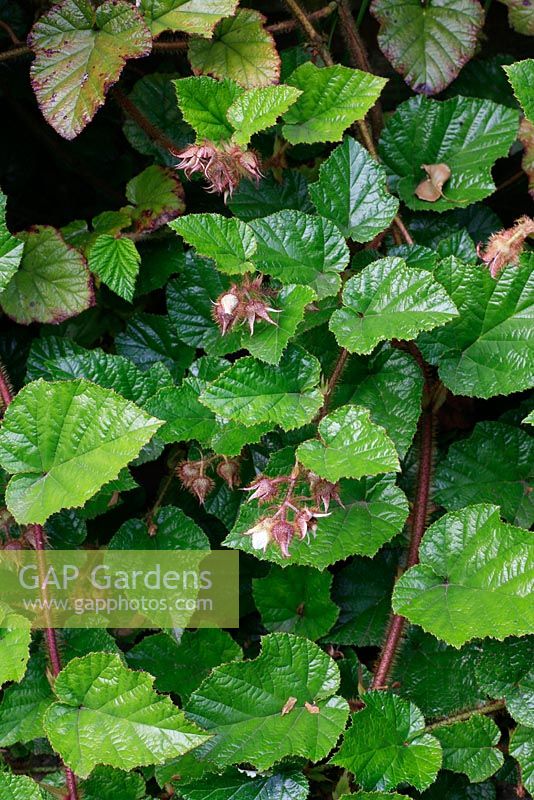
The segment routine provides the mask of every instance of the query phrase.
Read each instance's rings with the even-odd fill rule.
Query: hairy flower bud
[[[232,489],[240,484],[240,467],[239,462],[235,459],[230,459],[224,458],[217,466],[216,471],[219,476],[224,480],[231,490]]]
[[[235,323],[239,317],[239,308],[240,300],[235,285],[228,291],[219,296],[213,305],[212,312],[213,319],[218,325],[223,336]]]
[[[272,528],[272,538],[279,545],[283,558],[290,558],[289,547],[295,532],[294,525],[285,520],[280,520],[275,522]]]
[[[191,483],[190,490],[198,499],[201,504],[204,505],[206,496],[212,491],[215,485],[213,479],[208,476],[201,476],[194,479]]]
[[[499,231],[491,236],[484,251],[479,246],[477,250],[479,256],[488,267],[493,278],[497,278],[500,273],[507,265],[516,265],[524,246],[526,238],[534,235],[534,220],[526,215],[517,220],[513,227]]]
[[[322,505],[325,512],[327,512],[331,501],[334,500],[342,507],[344,507],[339,495],[339,485],[336,483],[332,483],[310,472],[308,476],[311,490],[315,501],[317,505]]]
[[[244,491],[252,493],[248,499],[250,501],[256,499],[260,502],[267,502],[275,498],[278,493],[278,487],[280,483],[280,479],[261,476],[242,490]]]

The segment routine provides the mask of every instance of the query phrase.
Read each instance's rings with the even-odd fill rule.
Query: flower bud
[[[275,521],[272,530],[272,538],[279,545],[283,558],[290,558],[289,546],[293,538],[294,532],[294,526],[285,520]]]
[[[232,489],[240,484],[240,469],[239,462],[235,459],[230,459],[224,458],[217,466],[216,471],[219,476],[223,479],[230,489]]]

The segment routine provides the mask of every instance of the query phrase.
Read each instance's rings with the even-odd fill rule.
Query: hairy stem
[[[318,51],[326,66],[333,66],[334,62],[328,48],[323,39],[310,20],[310,16],[306,14],[297,0],[283,0],[291,13],[304,32],[311,45]]]
[[[0,61],[8,60],[13,58],[17,58],[22,56],[31,55],[33,56],[33,51],[29,47],[25,46],[21,46],[10,50],[4,51],[0,53]]]
[[[290,19],[267,26],[268,31],[273,34],[281,34],[293,31],[300,23],[294,19]],[[338,3],[334,0],[327,5],[315,11],[311,12],[307,15],[307,18],[314,21],[326,18],[332,14],[338,7]]]
[[[133,119],[152,140],[167,150],[175,150],[174,142],[155,126],[139,109],[123,91],[122,89],[117,86],[112,91],[112,95],[118,104],[127,115]]]
[[[349,351],[342,347],[328,382],[324,397],[323,404],[318,413],[315,421],[319,421],[327,414],[334,390],[340,378],[349,356]]]
[[[505,708],[505,701],[501,699],[475,708],[464,711],[436,721],[430,724],[425,727],[425,732],[430,732],[436,729],[459,722],[465,721],[476,715],[483,715],[490,714]]]
[[[13,30],[9,24],[1,20],[0,21],[0,28],[4,29],[10,38],[14,45],[23,45],[23,42],[18,38]]]

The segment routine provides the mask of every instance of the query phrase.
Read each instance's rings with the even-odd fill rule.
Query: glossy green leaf
[[[217,421],[214,413],[208,408],[199,402],[200,393],[207,387],[207,382],[192,376],[185,379],[180,387],[167,387],[162,389],[147,403],[147,411],[165,422],[159,432],[158,437],[166,443],[195,440],[204,445],[209,445],[211,438],[217,431]]]
[[[305,467],[321,477],[333,482],[337,481],[341,478],[359,478],[399,470],[400,466],[395,448],[384,429],[371,421],[369,411],[361,406],[346,405],[324,417],[319,424],[319,440],[315,439],[304,442],[297,450],[297,458]]]
[[[410,87],[416,92],[427,95],[439,93],[455,79],[464,64],[468,62],[474,54],[478,36],[484,21],[484,13],[478,0],[432,0],[424,6],[417,0],[408,0],[401,5],[392,0],[374,0],[371,10],[381,26],[378,38],[380,48],[397,71],[401,73]]]
[[[32,322],[58,323],[78,314],[93,304],[94,300],[91,278],[84,258],[78,251],[66,244],[60,233],[54,228],[47,226],[36,226],[29,232],[22,233],[18,236],[24,243],[24,249],[19,269],[13,276],[2,294],[1,301],[3,311],[20,324],[28,324]]]
[[[187,715],[214,736],[200,751],[220,765],[248,761],[262,771],[288,755],[301,756],[316,761],[324,758],[335,744],[347,718],[348,708],[345,700],[335,694],[339,686],[339,671],[334,661],[309,640],[279,632],[262,638],[262,654],[254,661],[236,662],[215,668],[212,673],[192,695],[186,709]],[[292,696],[296,701],[291,711],[282,714],[285,705]],[[314,713],[305,707],[304,703],[316,704],[320,713]]]
[[[182,78],[174,81],[179,106],[185,119],[195,131],[198,142],[207,139],[217,143],[230,139],[233,132],[233,128],[226,116],[228,110],[234,101],[241,95],[243,90],[233,81],[229,79],[218,81],[207,76]]]
[[[322,396],[317,386],[320,375],[319,362],[299,347],[293,346],[286,350],[278,366],[267,365],[251,357],[242,358],[235,362],[227,371],[208,386],[201,395],[200,401],[215,413],[246,425],[268,422],[279,425],[285,430],[290,430],[310,422],[321,406]]]
[[[73,140],[91,120],[99,107],[103,105],[106,93],[110,86],[117,81],[127,60],[148,55],[151,49],[151,36],[138,11],[127,2],[107,0],[95,9],[89,0],[63,0],[39,19],[31,31],[29,43],[35,55],[31,70],[32,85],[42,112],[48,123],[64,138]]]
[[[319,213],[333,222],[345,236],[362,243],[371,240],[390,225],[398,209],[398,200],[388,193],[386,182],[386,174],[382,166],[373,159],[363,146],[351,137],[347,137],[343,143],[336,148],[320,168],[318,181],[310,186],[310,195]]]
[[[500,504],[503,517],[510,522],[528,528],[534,523],[534,498],[531,493],[534,480],[534,438],[521,429],[499,422],[484,421],[477,424],[470,437],[453,443],[449,449],[446,457],[437,467],[434,479],[434,499],[448,510],[457,510],[467,505],[482,502]]]
[[[194,350],[180,340],[168,316],[141,313],[130,318],[128,325],[123,333],[119,333],[115,341],[117,353],[129,359],[143,371],[147,370],[157,364],[161,364],[169,370],[175,379],[180,379],[192,362],[194,355]]]
[[[191,34],[210,35],[213,29],[220,19],[233,14],[237,4],[237,0],[186,0],[141,0],[141,10],[154,37],[167,30],[176,31],[183,31]]]
[[[179,508],[174,506],[162,506],[152,516],[150,522],[150,529],[147,521],[142,519],[132,519],[125,522],[113,536],[108,546],[110,550],[204,550],[210,550],[209,539],[200,527]]]
[[[498,507],[481,504],[448,513],[427,530],[419,551],[420,563],[406,572],[397,582],[393,597],[394,610],[439,638],[456,647],[471,639],[488,636],[501,639],[509,635],[528,634],[534,625],[534,609],[529,597],[534,575],[534,546],[530,532],[500,522]]]
[[[260,181],[258,185],[253,181],[243,179],[228,202],[229,207],[234,214],[245,221],[269,215],[287,208],[302,211],[308,213],[314,210],[308,196],[308,186],[306,178],[299,172],[285,170],[281,182],[276,179],[272,172],[268,172]]]
[[[229,274],[240,274],[255,270],[251,260],[256,250],[256,243],[253,231],[243,222],[234,217],[224,217],[218,214],[191,214],[170,223],[170,227],[184,238],[186,242],[194,247],[199,255],[212,258],[220,271]]]
[[[330,327],[340,345],[352,352],[370,354],[378,342],[390,339],[414,339],[422,330],[430,330],[447,322],[458,315],[456,308],[441,285],[426,271],[409,267],[402,258],[383,258],[367,266],[345,284],[343,292],[343,307],[335,311],[331,318]]]
[[[509,752],[518,762],[521,768],[521,773],[522,781],[526,787],[530,792],[534,791],[534,729],[523,725],[518,725],[511,737],[509,748]]]
[[[152,232],[184,212],[185,208],[183,187],[174,171],[159,165],[152,165],[130,180],[127,184],[125,193],[128,200],[134,207],[131,211],[132,222],[137,232]]]
[[[183,754],[206,740],[206,735],[195,726],[186,720],[182,712],[176,708],[168,697],[158,696],[152,687],[153,679],[147,674],[126,669],[119,656],[107,653],[92,653],[87,656],[71,660],[56,679],[54,689],[58,701],[51,706],[45,715],[44,726],[52,747],[59,753],[65,763],[81,777],[87,777],[97,763],[129,770],[141,765],[162,763],[169,758]]]
[[[29,660],[27,670],[20,683],[11,685],[5,689],[0,706],[0,746],[7,747],[19,742],[24,743],[44,736],[42,721],[44,713],[54,699],[46,673],[46,660],[43,654],[34,654]]]
[[[302,772],[288,767],[274,769],[271,774],[249,776],[238,770],[229,770],[222,775],[211,775],[192,782],[180,788],[180,793],[185,800],[205,800],[208,796],[214,800],[306,800],[309,792],[308,781]]]
[[[198,688],[215,666],[242,658],[242,650],[227,632],[217,629],[201,628],[194,632],[189,630],[184,631],[179,642],[166,633],[157,633],[146,637],[136,644],[126,655],[128,663],[132,668],[144,670],[155,676],[155,687],[158,691],[175,693],[185,702],[193,691]]]
[[[499,0],[507,6],[508,10],[508,17],[510,25],[518,32],[524,35],[534,35],[534,12],[531,3],[525,3],[525,0]]]
[[[443,768],[456,772],[461,772],[467,775],[472,782],[479,782],[491,776],[502,766],[504,758],[501,752],[496,748],[501,736],[499,728],[491,719],[480,715],[475,715],[468,720],[445,726],[440,726],[433,731],[433,735],[441,742],[443,754]]]
[[[124,299],[131,302],[134,295],[136,279],[139,271],[141,259],[138,251],[132,239],[124,237],[117,237],[108,234],[104,234],[97,237],[89,252],[88,259],[89,269],[95,274],[111,289]]]
[[[292,540],[289,559],[282,558],[279,548],[271,544],[265,552],[253,549],[251,538],[246,533],[265,513],[264,507],[257,508],[247,502],[242,504],[237,522],[223,543],[227,546],[237,548],[254,555],[258,558],[274,562],[284,566],[300,564],[322,569],[352,555],[374,556],[379,549],[401,531],[408,514],[408,505],[405,495],[395,484],[394,475],[387,475],[382,477],[357,481],[341,480],[340,495],[344,507],[330,505],[330,516],[318,520],[317,536],[311,536],[309,541]]]
[[[393,789],[400,784],[408,783],[421,791],[433,782],[441,765],[441,745],[435,737],[425,732],[425,723],[423,715],[415,705],[393,695],[374,691],[364,695],[365,708],[353,715],[351,726],[345,735],[340,749],[331,762],[354,772],[356,781],[366,789]]]
[[[282,632],[293,633],[315,640],[326,634],[337,619],[339,611],[330,598],[330,590],[333,576],[327,572],[322,572],[306,567],[292,566],[284,570],[274,565],[267,576],[253,581],[253,594],[255,603],[260,613],[263,626],[270,632]]]
[[[7,198],[0,189],[0,294],[4,290],[17,270],[20,264],[23,252],[24,242],[19,238],[10,233],[5,220]]]
[[[252,135],[274,125],[278,117],[289,109],[301,94],[300,90],[289,86],[280,85],[276,86],[264,86],[245,92],[234,101],[228,110],[227,117],[235,129],[232,139],[240,146],[244,146],[249,143]],[[255,13],[244,9],[241,13]]]
[[[443,800],[443,798],[450,800],[496,800],[497,796],[495,786],[492,782],[488,781],[476,784],[472,784],[464,775],[443,770],[438,775],[436,782],[421,795],[421,800]]]
[[[146,789],[144,780],[137,772],[128,773],[108,767],[97,767],[93,772],[90,777],[81,783],[80,788],[84,800],[143,800],[146,796]]]
[[[534,91],[533,87],[534,77],[534,59],[528,59],[503,67],[513,88],[516,97],[520,103],[528,120],[534,123]],[[534,35],[534,14],[529,7],[532,23],[532,35]]]
[[[497,699],[505,698],[508,712],[517,722],[534,727],[534,636],[527,636],[520,638],[511,637],[501,642],[491,640],[485,643],[480,657],[477,661],[476,668],[477,679],[482,689],[491,697]]]
[[[273,300],[273,305],[279,313],[271,312],[275,324],[257,324],[251,337],[244,328],[242,344],[254,357],[270,364],[278,364],[290,340],[295,333],[304,316],[306,307],[316,299],[316,293],[312,287],[299,285],[289,285],[283,287]]]
[[[13,612],[5,603],[0,603],[0,686],[9,681],[20,682],[25,673],[29,656],[29,647],[31,640],[31,625],[29,620],[23,616]]]
[[[484,267],[465,264],[454,259],[445,259],[435,271],[435,276],[444,287],[461,315],[444,327],[419,337],[418,343],[425,358],[438,367],[440,378],[454,394],[488,398],[500,394],[508,394],[529,388],[534,385],[534,357],[531,344],[534,328],[532,323],[534,304],[534,256],[524,256],[519,267],[505,269],[495,282]]]
[[[332,222],[323,218],[288,209],[269,216],[253,220],[249,224],[255,235],[257,242],[257,249],[254,259],[258,270],[273,276],[284,284],[299,283],[314,287],[319,299],[337,293],[340,286],[340,273],[349,263],[349,251],[341,235]]]
[[[40,380],[26,386],[9,406],[0,431],[0,464],[13,475],[7,489],[5,501],[19,523],[44,523],[50,515],[62,509],[83,505],[103,485],[116,477],[122,468],[138,454],[142,446],[148,442],[162,423],[113,392],[83,380],[48,383]]]
[[[283,135],[292,144],[341,140],[344,132],[354,121],[363,119],[378,98],[386,81],[369,73],[339,65],[324,67],[318,67],[311,62],[306,62],[297,68],[285,82],[303,92],[297,101],[284,115]]]
[[[38,785],[35,781],[23,775],[16,775],[7,771],[0,771],[0,789],[2,793],[2,798],[6,800],[45,800],[45,797]]]
[[[417,96],[401,104],[386,124],[380,141],[379,152],[392,181],[393,188],[411,209],[439,212],[479,201],[491,194],[496,189],[490,171],[498,158],[506,156],[517,135],[518,125],[517,111],[486,100],[458,97],[441,102]],[[434,202],[418,199],[415,195],[416,186],[427,176],[421,165],[446,163],[452,172],[443,189],[444,195]]]
[[[194,74],[209,74],[219,79],[230,78],[246,88],[261,87],[278,82],[280,73],[280,61],[273,37],[264,27],[265,17],[257,11],[249,8],[240,8],[233,17],[225,13],[225,18],[217,25],[210,39],[192,39],[189,48],[189,57]]]

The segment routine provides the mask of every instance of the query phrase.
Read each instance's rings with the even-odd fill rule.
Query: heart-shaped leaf
[[[534,79],[534,59],[527,59],[508,66],[503,66],[516,96],[522,107],[528,120],[534,124],[534,91],[532,87]],[[532,16],[533,35],[534,33],[534,15],[530,9]]]
[[[256,243],[253,232],[245,223],[234,217],[224,217],[218,214],[191,214],[170,222],[170,227],[184,238],[186,242],[195,248],[199,255],[212,258],[221,272],[228,274],[241,274],[255,269],[251,261],[256,249]]]
[[[496,747],[501,737],[500,731],[496,724],[491,719],[478,715],[468,720],[449,725],[437,727],[432,734],[441,742],[443,754],[443,768],[456,772],[461,772],[467,775],[472,782],[480,782],[494,774],[503,764],[504,758],[502,754]]]

